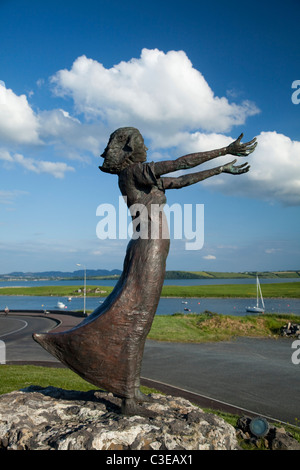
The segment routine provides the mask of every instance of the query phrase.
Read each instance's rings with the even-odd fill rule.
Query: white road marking
[[[23,326],[17,329],[5,334],[1,335],[0,334],[0,338],[8,336],[12,334],[14,334],[22,330],[28,326],[28,324],[25,320],[15,319],[15,320],[20,322],[24,324]]]

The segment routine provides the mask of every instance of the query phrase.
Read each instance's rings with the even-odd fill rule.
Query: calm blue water
[[[172,280],[165,280],[164,285],[178,285],[184,286],[203,285],[238,284],[256,284],[256,279],[185,279],[174,279]],[[45,286],[73,286],[83,286],[83,280],[48,280],[26,281],[16,280],[18,281],[0,281],[0,287],[9,287],[20,286],[24,287]],[[284,278],[266,279],[260,278],[260,283],[262,284],[267,283],[300,282],[300,277],[298,278]],[[106,286],[115,286],[117,280],[87,280],[87,285]]]
[[[184,313],[186,307],[192,312],[200,313],[207,310],[221,314],[240,315],[246,315],[246,307],[255,305],[257,299],[200,299],[181,299],[161,298],[157,310],[157,315],[166,314],[172,314],[178,312]],[[55,309],[57,305],[57,301],[61,301],[67,306],[67,310],[74,310],[83,309],[83,298],[74,298],[70,303],[66,297],[2,296],[0,294],[0,310],[3,310],[7,305],[11,310],[22,309]],[[275,313],[293,313],[300,316],[300,299],[265,299],[266,312]],[[255,280],[243,279],[219,279],[215,280],[197,279],[191,280],[166,280],[164,285],[199,285],[234,284],[244,284],[255,283]],[[39,286],[56,285],[60,286],[67,285],[82,286],[84,282],[79,280],[51,281],[46,280],[44,281],[8,281],[0,282],[0,287],[25,286]],[[90,298],[86,297],[86,310],[93,310],[103,302],[104,298]],[[109,280],[87,280],[87,285],[114,286],[117,281]],[[299,282],[300,279],[264,279],[260,278],[261,283]],[[187,300],[187,304],[181,303]]]
[[[166,315],[179,312],[185,313],[184,308],[188,308],[191,312],[200,313],[207,310],[221,314],[234,315],[246,315],[246,307],[255,305],[257,299],[244,299],[240,298],[236,299],[209,299],[195,298],[191,299],[169,298],[161,298],[157,310],[157,315]],[[83,309],[83,298],[74,298],[69,302],[67,297],[11,296],[0,296],[0,310],[2,310],[7,306],[12,310],[47,309],[52,310],[57,308],[57,302],[62,301],[66,306],[68,310],[74,310]],[[293,313],[300,316],[300,299],[265,299],[266,312],[273,313]],[[86,297],[86,310],[93,310],[103,302],[104,298],[92,298]]]

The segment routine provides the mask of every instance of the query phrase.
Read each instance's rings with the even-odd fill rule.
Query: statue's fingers
[[[250,168],[250,165],[248,163],[244,163],[244,164],[236,166],[233,167],[234,173],[237,174],[242,174],[248,172]]]
[[[254,138],[250,141],[245,144],[244,145],[248,146],[255,143],[256,142],[257,144],[256,140],[257,142],[257,138],[256,137]]]
[[[250,141],[246,143],[241,143],[240,145],[242,149],[245,149],[249,147],[251,148],[256,146],[257,144],[256,138],[255,138]]]
[[[256,143],[249,147],[246,147],[246,143],[245,145],[240,151],[238,155],[241,156],[246,156],[253,152],[255,149],[257,145],[257,143]]]
[[[251,150],[251,152],[254,151],[257,146],[257,142],[256,142],[250,146],[248,146],[248,151]]]
[[[256,142],[255,142],[251,145],[247,147],[250,148],[253,149],[251,148],[255,149],[258,144],[257,140]]]
[[[248,162],[244,162],[246,163],[237,166],[235,167],[241,169],[248,165]]]
[[[245,173],[249,171],[250,169],[250,165],[248,165],[248,166],[242,169],[242,173]]]

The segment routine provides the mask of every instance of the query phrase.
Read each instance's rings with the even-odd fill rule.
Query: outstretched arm
[[[215,158],[229,154],[237,156],[246,156],[253,152],[257,144],[256,138],[247,143],[241,143],[241,140],[244,134],[241,134],[238,139],[226,147],[210,151],[190,154],[180,157],[175,160],[164,161],[158,162],[154,164],[154,170],[156,177],[158,177],[164,174],[179,170],[188,169],[192,168],[200,164]]]
[[[236,158],[235,160],[225,165],[221,166],[211,169],[189,174],[179,177],[162,177],[161,180],[163,184],[164,189],[177,189],[194,184],[215,175],[222,173],[227,173],[236,175],[245,173],[249,171],[250,167],[247,162],[241,165],[235,166]]]

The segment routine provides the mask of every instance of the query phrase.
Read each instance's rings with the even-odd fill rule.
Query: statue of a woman
[[[143,138],[136,128],[127,127],[118,129],[111,135],[107,146],[103,154],[104,162],[100,169],[104,172],[118,175],[120,190],[129,208],[138,206],[148,219],[148,233],[139,234],[139,224],[128,245],[121,276],[114,289],[101,306],[74,328],[60,333],[35,334],[34,339],[67,366],[89,382],[123,398],[122,410],[126,414],[138,414],[140,410],[139,403],[147,399],[140,391],[140,374],[145,341],[151,327],[160,297],[164,280],[166,261],[169,249],[169,237],[165,234],[166,220],[162,211],[161,216],[154,218],[151,209],[152,205],[163,205],[166,201],[165,190],[176,189],[196,183],[214,175],[225,173],[237,175],[247,172],[250,168],[248,162],[236,167],[235,160],[225,165],[210,169],[177,177],[161,176],[171,172],[189,169],[214,158],[228,154],[239,156],[247,156],[256,148],[256,138],[246,144],[241,143],[242,135],[227,147],[207,152],[189,154],[175,160],[146,163],[146,150]],[[151,237],[154,223],[156,236]],[[133,219],[138,215],[134,212]]]

